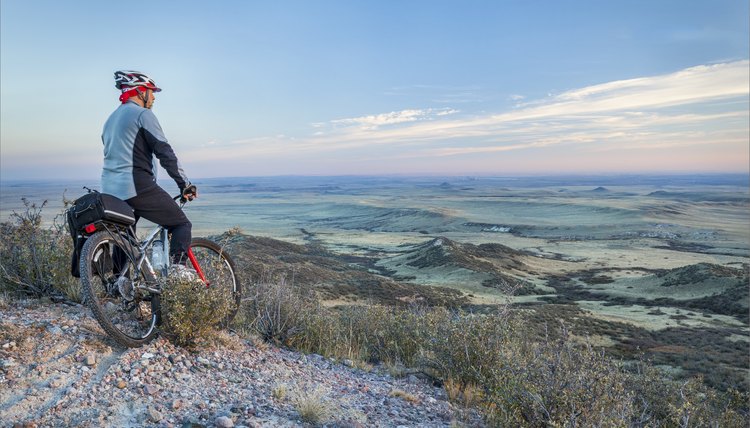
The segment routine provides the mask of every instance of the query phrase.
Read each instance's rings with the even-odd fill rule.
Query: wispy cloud
[[[445,116],[457,113],[457,109],[443,108],[441,109],[410,109],[394,112],[352,118],[338,119],[330,121],[330,124],[334,126],[356,126],[365,130],[375,130],[382,126],[399,124],[403,123],[430,120],[432,120],[436,117]],[[320,128],[326,124],[317,123],[313,127]]]
[[[310,135],[294,139],[285,137],[247,141],[232,145],[234,149],[261,156],[295,153],[336,153],[344,158],[349,151],[378,149],[391,151],[394,156],[423,158],[471,155],[486,153],[490,156],[505,152],[569,145],[590,146],[590,150],[640,150],[659,147],[684,147],[720,142],[734,144],[748,132],[748,98],[750,94],[750,61],[742,61],[693,67],[668,74],[609,82],[571,90],[539,100],[525,101],[521,95],[512,96],[520,103],[514,110],[494,114],[472,115],[450,108],[430,109],[413,109],[341,119],[316,124]]]

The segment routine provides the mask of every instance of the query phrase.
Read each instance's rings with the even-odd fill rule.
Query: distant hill
[[[460,291],[453,289],[412,284],[395,280],[386,276],[392,273],[375,266],[375,261],[366,257],[335,254],[314,243],[300,245],[269,238],[245,235],[240,233],[226,233],[214,239],[224,244],[237,263],[238,272],[242,273],[244,282],[250,284],[266,281],[277,281],[282,277],[288,282],[301,287],[312,287],[321,294],[321,299],[353,302],[364,301],[383,304],[398,305],[406,302],[419,301],[429,305],[442,305],[453,307],[466,303],[467,299]]]
[[[750,200],[750,196],[739,194],[732,192],[710,191],[702,192],[678,192],[659,190],[646,194],[650,197],[675,200],[679,201],[698,202],[715,202],[738,203],[747,204]]]
[[[484,276],[483,287],[500,288],[504,290],[520,288],[522,294],[533,293],[533,287],[526,281],[520,278],[519,273],[531,270],[519,259],[527,254],[497,243],[491,243],[476,245],[468,243],[460,243],[444,237],[438,237],[417,245],[407,247],[402,254],[387,260],[384,265],[395,269],[399,266],[424,275],[428,275],[433,271],[444,275],[465,273],[465,275]]]

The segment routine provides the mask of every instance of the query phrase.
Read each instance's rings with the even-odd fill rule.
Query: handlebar
[[[196,197],[197,197],[197,187],[192,184],[188,184],[188,186],[183,189],[181,194],[173,197],[173,200],[177,201],[178,199],[184,205],[188,201],[190,201]],[[189,197],[184,196],[187,194]]]

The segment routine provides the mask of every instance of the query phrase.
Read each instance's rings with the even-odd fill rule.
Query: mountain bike
[[[138,347],[152,340],[158,333],[158,328],[161,323],[161,296],[170,265],[168,232],[163,226],[156,226],[142,241],[137,238],[134,225],[125,226],[116,222],[101,220],[88,226],[91,233],[83,244],[79,261],[80,276],[85,302],[89,306],[100,325],[116,342],[127,347]],[[220,326],[228,326],[238,311],[241,297],[241,284],[237,278],[235,265],[231,257],[216,243],[204,238],[193,238],[187,254],[189,260],[186,267],[192,267],[196,273],[190,272],[198,286],[216,288],[225,300],[228,309],[220,322]],[[184,207],[185,201],[181,200],[180,208]]]

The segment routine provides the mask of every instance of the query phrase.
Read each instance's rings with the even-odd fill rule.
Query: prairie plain
[[[185,208],[194,225],[194,235],[235,236],[233,249],[251,282],[281,272],[299,282],[322,288],[330,305],[372,302],[445,304],[479,312],[508,303],[523,319],[530,335],[556,334],[562,322],[575,339],[606,347],[611,354],[627,359],[648,358],[679,378],[701,373],[712,387],[748,389],[750,370],[750,304],[748,274],[750,259],[750,199],[747,175],[714,175],[710,176],[622,176],[503,178],[477,177],[313,177],[226,178],[197,180],[201,197]],[[19,208],[21,195],[33,202],[48,199],[47,220],[62,209],[62,184],[3,183],[2,217]],[[83,191],[74,184],[67,184],[66,197],[73,198]]]

